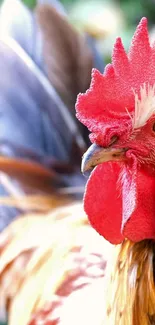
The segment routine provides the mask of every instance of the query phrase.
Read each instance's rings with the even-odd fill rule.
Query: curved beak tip
[[[100,147],[95,144],[94,144],[90,146],[90,147],[84,155],[82,159],[81,170],[84,176],[88,177],[89,176],[91,171],[98,165],[105,162],[110,161],[123,160],[125,157],[125,153],[126,149],[122,148],[111,148],[113,147],[106,148]]]
[[[89,147],[89,148],[83,156],[82,158],[81,171],[83,174],[83,175],[87,177],[93,169],[96,166],[92,163],[94,163],[94,156],[97,151],[99,151],[99,147],[96,145],[94,144]]]
[[[84,158],[83,158],[81,166],[81,171],[83,175],[83,176],[88,177],[90,176],[91,170],[94,169],[89,166],[89,160],[87,164],[87,162],[85,162]]]

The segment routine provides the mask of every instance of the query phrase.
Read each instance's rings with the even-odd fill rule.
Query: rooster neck
[[[134,243],[128,240],[125,240],[122,245],[116,248],[116,255],[113,267],[113,271],[111,276],[110,285],[108,289],[109,297],[109,301],[107,307],[106,325],[111,325],[109,324],[118,325],[155,325],[155,254],[155,240],[144,240],[138,243]]]

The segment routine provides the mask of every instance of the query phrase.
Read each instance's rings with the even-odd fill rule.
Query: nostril
[[[111,146],[112,145],[116,143],[117,143],[117,142],[119,138],[117,135],[113,135],[111,138],[109,146],[110,145]]]

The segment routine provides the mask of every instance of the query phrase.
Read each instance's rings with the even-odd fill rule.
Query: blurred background
[[[135,28],[141,17],[146,16],[149,21],[149,25],[151,36],[154,40],[155,7],[155,0],[149,0],[148,1],[142,0],[94,0],[62,0],[60,1],[64,6],[69,20],[78,30],[83,31],[87,31],[95,36],[98,40],[98,45],[102,54],[103,54],[105,62],[109,62],[112,48],[116,36],[121,36],[123,40],[126,49],[128,49],[133,32]],[[35,0],[22,0],[24,4],[28,7],[33,10],[35,8],[37,1]],[[14,5],[12,0],[12,4],[10,6]],[[3,0],[0,1],[2,4]]]
[[[155,10],[155,0],[135,0],[94,0],[61,0],[60,2],[64,5],[70,22],[80,31],[87,31],[94,35],[98,40],[98,45],[106,63],[110,61],[111,52],[114,41],[117,36],[121,36],[123,40],[125,48],[128,49],[132,35],[141,17],[145,16],[148,18],[150,31],[152,39],[154,39]],[[34,9],[36,5],[36,0],[22,0],[29,8]]]
[[[116,36],[121,36],[126,50],[128,50],[133,34],[138,23],[143,16],[147,16],[151,41],[155,41],[155,0],[85,0],[3,0],[0,9],[0,319],[5,325],[8,318],[8,325],[87,325],[102,325],[103,297],[100,282],[104,279],[106,263],[110,248],[89,225],[82,206],[82,200],[87,179],[81,175],[80,167],[82,156],[90,144],[88,130],[77,121],[75,114],[76,95],[89,89],[92,68],[96,68],[103,74],[105,65],[111,61],[111,53]],[[98,296],[99,304],[94,303],[95,291]]]

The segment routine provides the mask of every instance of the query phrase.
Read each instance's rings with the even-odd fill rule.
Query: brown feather
[[[110,288],[108,288],[109,302],[108,301],[106,325],[153,325],[155,317],[155,294],[154,271],[155,243],[153,240],[145,240],[138,243],[134,243],[126,239],[123,244],[116,248],[115,268],[112,263],[113,270],[110,282]]]
[[[36,192],[42,192],[46,194],[51,194],[53,189],[54,193],[56,191],[56,187],[59,183],[59,181],[55,173],[50,168],[50,170],[44,167],[40,164],[36,162],[32,162],[28,160],[23,159],[9,158],[2,156],[0,156],[0,171],[4,173],[9,176],[12,180],[16,180],[18,182],[22,185],[24,189],[30,190],[31,188],[31,193]]]

